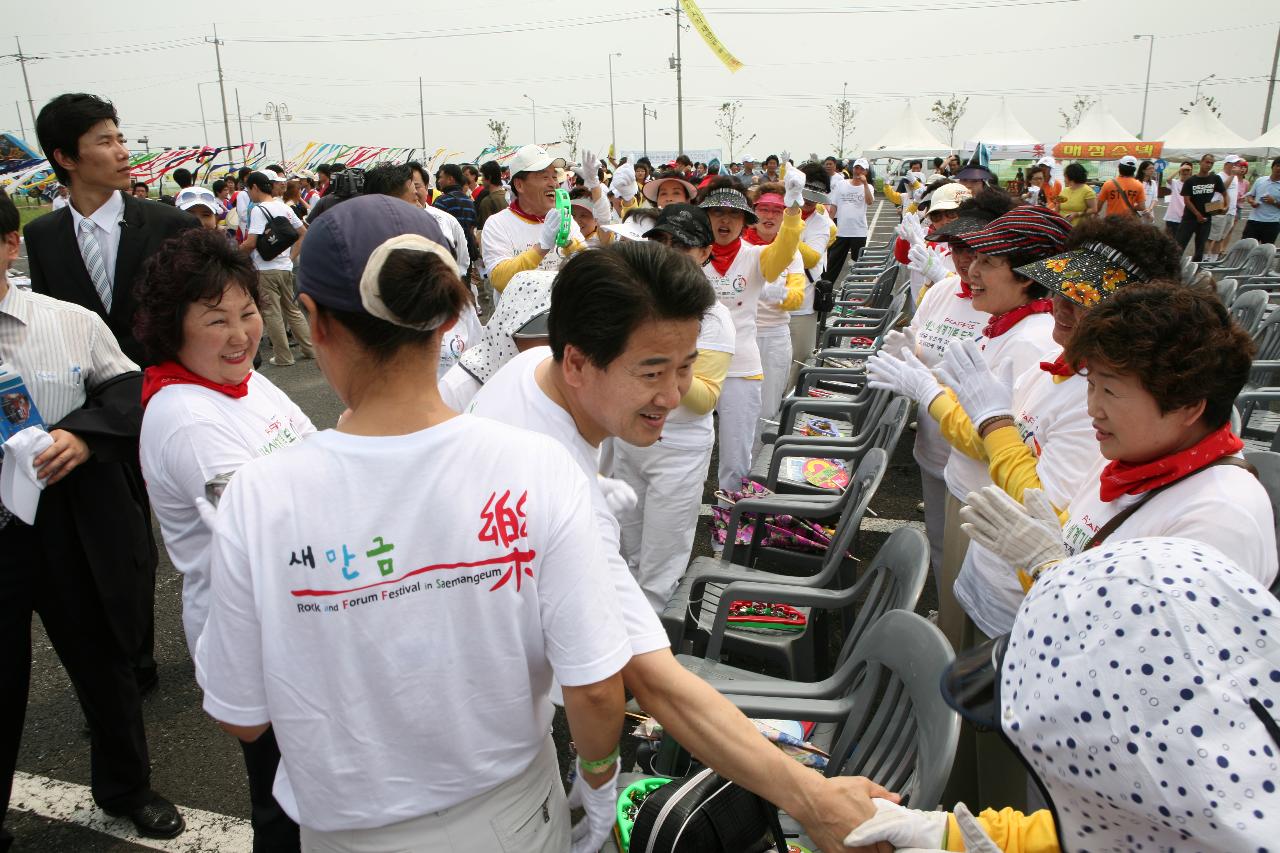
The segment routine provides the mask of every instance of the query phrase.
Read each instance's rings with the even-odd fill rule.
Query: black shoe
[[[144,804],[128,812],[117,812],[103,808],[107,814],[114,817],[125,817],[132,821],[140,835],[147,838],[166,839],[174,838],[185,830],[185,821],[174,804],[153,791],[149,800]]]

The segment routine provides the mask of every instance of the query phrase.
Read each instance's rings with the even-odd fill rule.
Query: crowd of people
[[[181,168],[166,204],[133,179],[115,107],[93,94],[62,94],[41,109],[36,130],[64,192],[56,209],[24,229],[32,291],[0,283],[0,370],[16,375],[39,420],[5,442],[0,569],[0,778],[7,806],[31,679],[31,616],[38,613],[77,692],[90,733],[94,802],[152,839],[183,833],[181,810],[151,787],[141,696],[157,687],[153,621],[157,552],[151,517],[182,583],[182,625],[206,711],[242,748],[256,851],[599,851],[613,836],[618,814],[619,744],[628,694],[697,760],[791,814],[816,849],[1008,850],[1263,849],[1280,812],[1279,653],[1273,631],[1277,564],[1274,510],[1231,425],[1232,405],[1248,378],[1256,348],[1214,292],[1181,283],[1182,251],[1225,253],[1241,203],[1253,206],[1246,233],[1273,241],[1280,230],[1280,162],[1246,188],[1242,161],[1183,163],[1157,227],[1158,179],[1129,156],[1095,194],[1081,165],[1040,161],[1012,194],[987,166],[954,157],[915,162],[877,188],[867,159],[796,164],[785,154],[756,163],[618,162],[585,151],[576,165],[529,144],[501,164],[398,164],[292,172],[283,164],[242,169],[201,187]],[[914,438],[940,630],[958,655],[940,688],[966,724],[941,811],[903,805],[874,779],[820,775],[778,749],[715,687],[678,663],[659,618],[690,563],[707,478],[724,494],[742,489],[867,240],[877,193],[900,208],[892,253],[906,294],[904,315],[860,354],[847,380],[917,404]],[[271,377],[311,358],[346,411],[321,430]],[[554,707],[563,708],[576,753],[574,778],[562,781],[550,732]],[[19,253],[18,210],[0,193],[1,273]]]

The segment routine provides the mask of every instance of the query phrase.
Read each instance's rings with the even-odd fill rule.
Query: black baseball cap
[[[654,225],[643,236],[648,239],[658,232],[668,235],[675,241],[687,247],[698,248],[709,246],[715,241],[709,217],[704,210],[695,205],[683,203],[671,203],[661,209]]]
[[[448,241],[433,217],[418,207],[396,198],[383,195],[364,195],[349,199],[329,209],[309,229],[306,240],[306,251],[301,254],[297,270],[298,291],[307,294],[318,304],[336,310],[369,314],[361,299],[360,282],[370,256],[387,240],[406,234],[418,234],[444,247]]]

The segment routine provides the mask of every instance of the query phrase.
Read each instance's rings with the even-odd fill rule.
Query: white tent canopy
[[[1264,156],[1268,156],[1274,153],[1280,153],[1280,123],[1277,123],[1274,127],[1250,143],[1249,147],[1256,150]]]
[[[949,151],[948,144],[939,140],[928,128],[907,102],[900,116],[893,126],[883,134],[877,144],[866,148],[864,153],[869,157],[893,157],[897,158],[933,156]]]
[[[1140,141],[1137,136],[1126,130],[1099,101],[1091,106],[1075,127],[1065,133],[1060,142],[1135,142]]]
[[[1007,146],[1032,146],[1040,142],[1021,123],[1013,114],[1002,97],[1000,109],[972,137],[973,142],[966,142],[965,149],[976,148],[977,141],[988,145]]]
[[[1188,113],[1163,136],[1164,147],[1162,157],[1198,157],[1206,153],[1221,154],[1245,154],[1256,146],[1227,127],[1210,109],[1205,101],[1195,103]]]

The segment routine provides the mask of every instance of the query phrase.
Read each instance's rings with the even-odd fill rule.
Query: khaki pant
[[[960,528],[959,510],[964,505],[947,489],[945,495],[945,514],[942,557],[936,576],[939,602],[937,625],[956,651],[964,649],[964,629],[967,617],[954,595],[954,584],[962,567],[969,543],[968,537]]]
[[[306,853],[402,853],[406,851],[464,851],[476,853],[564,853],[570,849],[570,819],[568,803],[559,774],[554,745],[549,734],[530,766],[519,775],[489,791],[445,810],[374,829],[321,832],[301,827],[302,850]]]
[[[259,285],[261,308],[265,328],[272,345],[274,362],[281,365],[294,364],[294,358],[290,350],[286,330],[286,321],[304,358],[313,358],[315,353],[312,345],[309,326],[295,299],[293,272],[286,270],[259,270]]]
[[[815,312],[807,315],[792,315],[789,322],[792,341],[793,359],[788,381],[790,389],[794,389],[796,384],[801,366],[798,362],[804,362],[811,356],[816,346],[817,324],[818,316]]]

